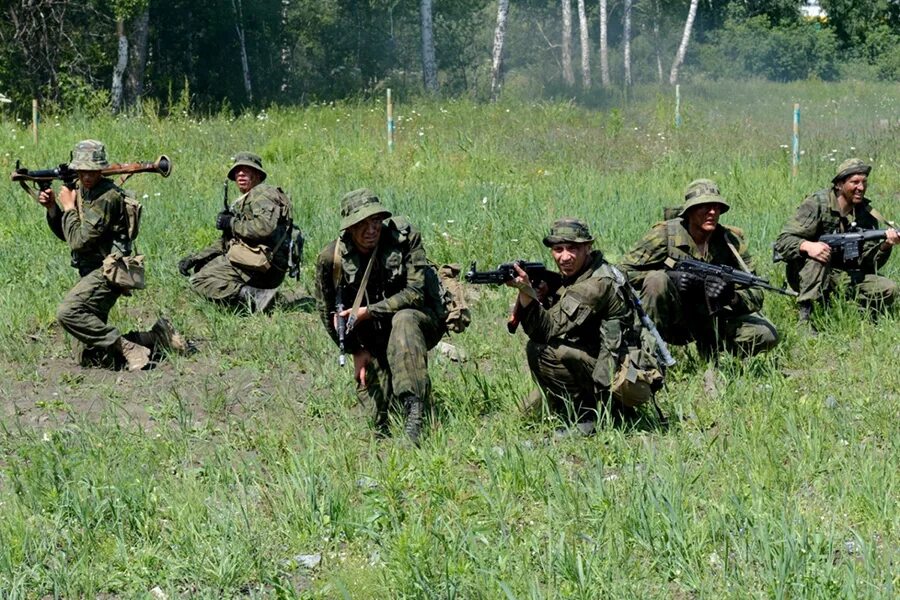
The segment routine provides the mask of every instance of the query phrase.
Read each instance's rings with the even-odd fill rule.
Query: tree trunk
[[[498,100],[502,83],[502,58],[505,39],[505,35],[508,16],[509,0],[498,0],[497,23],[494,36],[492,60],[491,81],[491,99],[494,103]]]
[[[588,23],[585,6],[585,0],[578,0],[578,7],[580,34],[582,77],[582,85],[584,89],[589,89],[591,85],[590,51]]]
[[[245,33],[243,27],[242,5],[241,0],[232,0],[232,5],[235,15],[235,29],[240,44],[241,62],[245,89],[249,102],[253,101],[251,80],[248,57],[246,49],[246,44]]]
[[[631,72],[631,16],[633,4],[633,0],[624,0],[624,20],[623,43],[624,76],[626,88],[633,84]]]
[[[117,61],[113,69],[111,88],[111,103],[113,112],[117,113],[122,109],[124,88],[123,85],[123,76],[127,67],[128,61],[128,40],[124,31],[124,18],[118,18],[116,22],[116,28],[118,44],[117,57]]]
[[[424,85],[427,92],[432,93],[436,93],[438,89],[437,67],[435,53],[435,49],[433,33],[433,21],[432,0],[421,0],[420,6],[421,16],[422,56]]]
[[[600,50],[601,72],[601,82],[604,87],[610,86],[610,80],[608,58],[608,37],[607,14],[607,0],[600,0]]]
[[[653,12],[653,36],[655,55],[657,66],[658,83],[663,85],[664,77],[662,61],[661,44],[659,32],[660,29],[659,24],[661,16],[659,0],[653,0],[653,4],[652,8]]]
[[[677,83],[679,69],[684,60],[686,52],[698,6],[699,0],[691,0],[689,11],[686,21],[682,39],[676,54],[669,77],[669,82],[672,86]]]
[[[563,79],[567,85],[574,85],[575,80],[573,71],[571,51],[572,25],[571,0],[562,0],[562,59]]]
[[[146,68],[149,31],[149,4],[143,11],[136,16],[132,24],[130,54],[127,84],[127,102],[131,105],[137,105],[141,100],[143,93],[145,68]]]

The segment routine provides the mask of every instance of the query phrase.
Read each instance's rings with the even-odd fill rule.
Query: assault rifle
[[[669,351],[667,344],[659,333],[654,323],[647,314],[644,309],[638,294],[623,276],[623,287],[626,295],[644,327],[652,336],[656,343],[656,350],[658,359],[669,369],[677,363]]]
[[[880,241],[886,239],[888,230],[863,230],[858,228],[845,233],[837,233],[822,235],[818,241],[828,244],[831,249],[835,254],[835,259],[840,262],[845,263],[854,263],[860,259],[864,243],[871,241]]]
[[[789,296],[798,296],[797,292],[789,289],[775,287],[766,279],[729,266],[712,264],[689,258],[677,259],[673,270],[692,274],[700,278],[717,277],[728,283],[747,288],[756,287]]]
[[[345,342],[347,325],[346,318],[341,315],[345,309],[343,302],[341,288],[339,285],[336,290],[336,310],[335,314],[336,330],[340,354],[338,360],[341,367],[345,366],[346,362],[345,357]]]
[[[78,173],[70,168],[66,162],[54,168],[39,170],[30,170],[21,166],[18,160],[15,169],[11,175],[11,181],[18,182],[25,191],[34,196],[38,196],[39,192],[50,188],[53,180],[61,180],[67,187],[74,188]],[[150,172],[157,173],[164,177],[168,177],[172,170],[172,162],[166,155],[161,155],[156,161],[150,162],[115,163],[99,171],[103,176],[121,174],[119,185],[123,184],[130,176],[136,173]]]
[[[473,261],[469,269],[464,276],[465,281],[472,284],[500,285],[513,280],[517,275],[514,266],[518,265],[528,276],[535,288],[542,282],[546,283],[550,294],[554,293],[562,284],[562,276],[557,272],[548,270],[543,263],[518,260],[512,262],[500,264],[494,271],[477,271],[477,263]],[[512,334],[517,330],[519,323],[518,312],[519,306],[518,301],[507,322],[507,330]]]

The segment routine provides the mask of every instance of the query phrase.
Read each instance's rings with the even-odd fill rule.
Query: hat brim
[[[74,161],[68,164],[68,169],[75,171],[100,171],[110,166],[108,161],[101,162],[87,161]]]
[[[721,214],[723,214],[729,210],[730,210],[730,206],[724,198],[715,194],[703,194],[703,195],[693,198],[684,205],[678,215],[678,217],[684,217],[687,213],[690,210],[696,206],[707,204],[718,204],[722,206]]]
[[[543,244],[548,248],[558,244],[566,243],[575,244],[583,244],[595,241],[595,237],[580,238],[571,238],[559,236],[552,236],[548,235],[543,240]]]
[[[871,166],[866,166],[861,168],[859,167],[847,169],[838,173],[832,180],[832,184],[836,183],[853,175],[860,174],[869,175],[871,171]]]
[[[383,220],[392,216],[391,212],[387,210],[381,205],[369,205],[363,207],[359,210],[341,219],[340,228],[343,231],[375,215],[383,215]]]
[[[261,174],[260,182],[264,181],[267,177],[267,173],[259,166],[255,164],[248,161],[238,161],[232,166],[227,175],[228,179],[235,181],[235,177],[234,173],[237,168],[241,166],[245,166],[251,168]]]

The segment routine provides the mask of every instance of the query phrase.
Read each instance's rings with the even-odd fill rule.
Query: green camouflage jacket
[[[239,197],[232,205],[231,210],[235,217],[232,223],[233,236],[252,246],[265,245],[274,249],[273,264],[284,271],[287,267],[289,247],[288,230],[292,221],[292,204],[290,199],[280,188],[260,182],[247,193]]]
[[[583,272],[575,277],[563,280],[563,284],[556,293],[558,298],[551,308],[547,309],[537,302],[532,302],[520,312],[519,317],[524,332],[534,342],[551,344],[557,342],[582,350],[598,359],[598,367],[594,372],[595,382],[605,388],[609,387],[611,377],[615,372],[624,354],[627,342],[631,338],[634,316],[633,310],[616,278],[612,267],[605,260],[601,252],[593,251]]]
[[[426,257],[419,232],[404,218],[395,216],[385,220],[379,244],[373,256],[375,263],[369,276],[361,306],[367,306],[372,319],[353,329],[345,341],[345,349],[351,353],[370,344],[363,339],[388,325],[395,312],[409,308],[421,310],[441,323],[445,316],[437,273]],[[327,245],[318,256],[316,264],[316,291],[317,307],[322,321],[332,338],[337,342],[337,335],[333,325],[332,316],[336,308],[336,291],[334,283],[334,266],[335,244],[339,244],[338,253],[341,259],[340,291],[342,303],[345,309],[351,308],[368,264],[366,257],[360,254],[353,245],[348,232],[344,232],[341,237]]]
[[[800,244],[804,241],[817,241],[822,235],[847,231],[854,222],[861,229],[879,229],[879,221],[872,213],[869,200],[864,198],[862,204],[854,205],[852,213],[845,217],[841,217],[836,194],[832,189],[823,189],[806,198],[789,221],[785,225],[775,243],[775,250],[789,262],[803,260],[807,257],[800,252]],[[879,240],[865,243],[858,267],[866,273],[873,273],[885,264],[891,253],[891,248],[882,249]],[[842,265],[834,265],[840,269]]]
[[[54,234],[69,245],[72,258],[72,266],[76,268],[82,276],[100,267],[104,259],[115,249],[123,255],[129,255],[131,251],[131,243],[128,237],[128,221],[125,206],[125,192],[107,178],[103,178],[90,190],[79,190],[78,209],[63,212],[58,207],[47,212],[48,223]]]
[[[744,266],[754,273],[754,263],[749,253],[741,229],[719,225],[708,242],[707,254],[703,256],[690,234],[683,219],[676,218],[658,223],[644,237],[620,262],[630,282],[639,291],[647,272],[658,270],[668,270],[667,259],[691,258],[713,264],[730,266],[736,269],[745,270]],[[736,290],[737,302],[729,309],[736,315],[748,314],[761,310],[763,303],[763,290],[750,288]]]

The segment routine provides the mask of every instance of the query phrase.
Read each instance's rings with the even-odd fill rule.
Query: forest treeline
[[[548,96],[593,93],[586,90],[621,89],[640,82],[674,83],[681,80],[754,77],[782,81],[811,78],[900,79],[900,0],[820,0],[825,17],[805,14],[803,0],[471,0],[3,0],[0,27],[0,93],[10,101],[4,110],[25,113],[34,97],[51,110],[118,111],[150,101],[164,111],[192,109],[215,110],[307,103],[380,93],[387,86],[407,95],[467,96],[485,100],[509,94]]]

